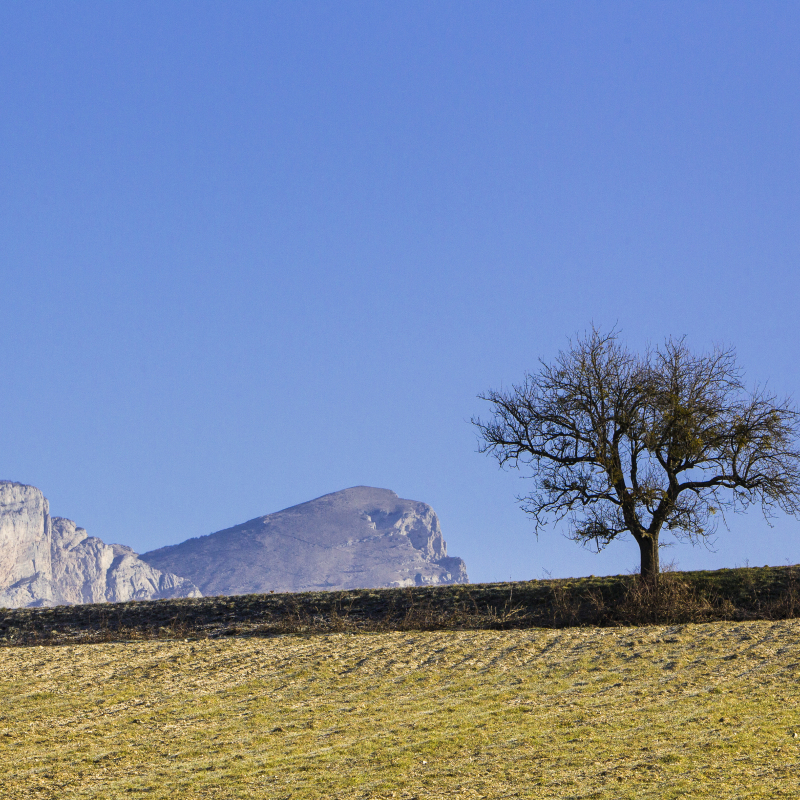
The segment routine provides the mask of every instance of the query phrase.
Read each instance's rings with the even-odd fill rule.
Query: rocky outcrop
[[[437,516],[431,507],[423,503],[399,498],[393,491],[368,487],[353,487],[205,536],[143,554],[139,557],[156,568],[185,576],[199,586],[204,595],[231,595],[236,594],[411,586],[469,582],[463,559],[448,556]]]
[[[0,482],[0,606],[19,607],[34,604],[34,598],[51,599],[52,591],[49,580],[51,573],[51,524],[48,502],[40,491],[33,487],[11,482]]]
[[[136,599],[153,599],[202,596],[196,586],[186,579],[173,574],[161,572],[140,559],[130,547],[118,544],[106,544],[98,538],[89,536],[85,529],[79,527],[71,520],[56,517],[52,518],[52,543],[51,548],[52,580],[60,603],[71,604],[102,602],[120,602]]]
[[[70,520],[58,517],[50,518],[48,502],[40,490],[30,486],[4,481],[0,485],[0,607],[50,606],[54,605],[202,596],[196,586],[184,578],[158,570],[140,559],[132,549],[123,545],[104,543]]]
[[[367,487],[354,487],[205,536],[138,556],[130,547],[102,542],[68,519],[50,516],[48,502],[37,488],[7,481],[0,483],[0,607],[21,607],[201,596],[201,592],[215,595],[467,583],[468,579],[463,559],[448,556],[437,516],[430,505],[400,498],[392,491]]]

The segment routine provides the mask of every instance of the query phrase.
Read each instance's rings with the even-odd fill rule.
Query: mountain
[[[402,499],[390,490],[360,486],[347,489],[214,533],[142,554],[140,558],[157,569],[184,575],[200,588],[204,595],[228,595],[253,593],[305,591],[460,583],[469,582],[463,559],[448,556],[437,516],[431,507],[424,503]]]
[[[50,516],[48,501],[38,488],[8,481],[0,481],[0,607],[27,607],[181,597],[200,597],[201,593],[194,584],[184,578],[158,570],[141,560],[131,548],[116,544],[108,545],[67,519]]]

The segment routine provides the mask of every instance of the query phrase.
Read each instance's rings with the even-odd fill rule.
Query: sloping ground
[[[617,629],[435,632],[104,644],[0,649],[0,784],[3,798],[309,798],[614,798],[794,798],[800,795],[800,620]]]
[[[663,574],[656,592],[633,576],[625,576],[468,585],[213,597],[30,609],[0,609],[0,645],[49,644],[160,638],[190,638],[352,631],[501,629],[585,625],[618,626],[623,625],[785,619],[800,616],[800,568],[793,566]]]

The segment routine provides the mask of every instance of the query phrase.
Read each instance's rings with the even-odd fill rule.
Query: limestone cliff
[[[6,481],[0,483],[0,606],[17,607],[35,604],[34,599],[42,598],[51,599],[53,590],[50,585],[51,565],[51,522],[48,502],[40,491],[33,487]]]
[[[38,488],[2,480],[0,484],[0,607],[50,606],[54,605],[202,596],[196,586],[184,578],[157,570],[143,561],[128,547],[115,544],[108,545],[67,519],[49,516],[49,503]]]
[[[469,582],[463,559],[448,556],[437,516],[431,507],[423,503],[399,498],[393,491],[368,487],[355,487],[327,495],[291,508],[251,520],[240,525],[143,554],[140,558],[156,568],[185,576],[195,583],[205,595],[218,595],[335,589],[391,587]]]

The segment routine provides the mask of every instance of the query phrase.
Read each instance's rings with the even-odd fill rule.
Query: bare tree
[[[541,369],[507,391],[492,391],[478,397],[493,404],[491,421],[472,420],[482,435],[481,451],[494,455],[501,465],[531,471],[535,489],[519,499],[524,510],[534,518],[537,532],[550,521],[568,520],[568,537],[600,550],[623,533],[630,533],[640,547],[642,577],[652,579],[659,574],[659,535],[665,528],[675,536],[697,542],[715,532],[717,519],[727,511],[740,512],[757,503],[768,521],[779,509],[796,516],[800,513],[800,415],[788,399],[779,400],[762,386],[748,392],[733,348],[717,348],[708,354],[693,355],[682,339],[668,339],[663,346],[635,355],[620,342],[618,332],[604,333],[594,329],[560,352],[552,365],[540,361]]]

